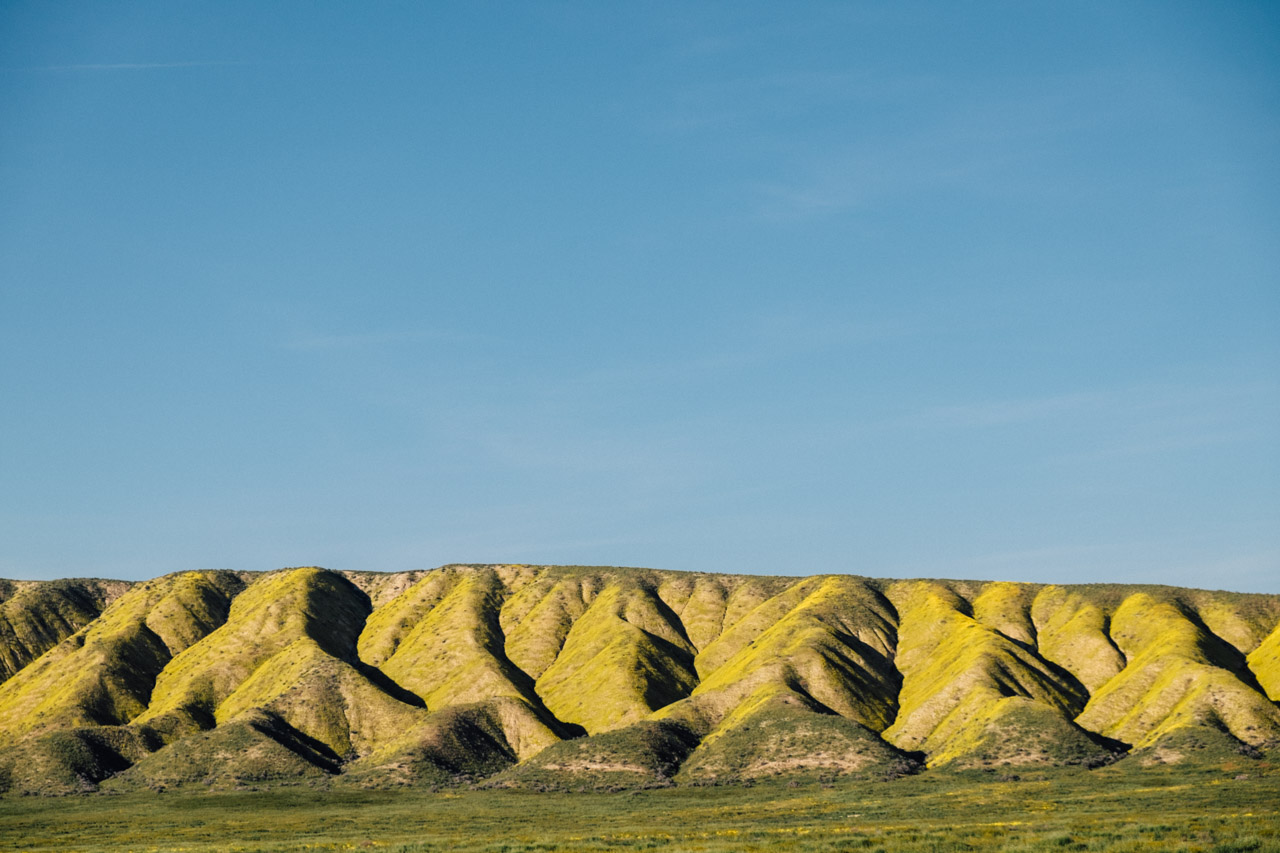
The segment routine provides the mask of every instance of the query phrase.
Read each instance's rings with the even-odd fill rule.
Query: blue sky
[[[703,571],[1149,582],[1280,593],[1280,7],[1270,3],[292,3],[4,3],[0,17],[0,577],[151,576],[184,568],[318,566],[394,571],[463,561],[637,565]]]

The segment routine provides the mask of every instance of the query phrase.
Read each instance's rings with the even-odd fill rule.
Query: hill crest
[[[0,791],[40,793],[204,782],[211,786],[321,779],[365,785],[441,784],[488,779],[487,784],[534,787],[707,784],[783,775],[888,777],[917,770],[1076,765],[1267,756],[1280,743],[1280,596],[1149,586],[876,579],[850,575],[776,577],[600,567],[475,564],[390,574],[305,567],[264,572],[185,571],[138,583],[96,580],[0,581]]]

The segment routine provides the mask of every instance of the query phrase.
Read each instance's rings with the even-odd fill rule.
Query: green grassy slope
[[[927,771],[1108,764],[1147,768],[1181,762],[1224,763],[1280,748],[1280,597],[1117,585],[1059,586],[958,581],[885,581],[841,575],[776,578],[592,567],[458,565],[404,574],[293,569],[260,575],[192,571],[133,585],[106,581],[0,582],[0,789],[12,792],[203,786],[329,781],[363,788],[456,784],[484,779],[523,789],[640,788],[768,779],[892,778],[928,765]]]

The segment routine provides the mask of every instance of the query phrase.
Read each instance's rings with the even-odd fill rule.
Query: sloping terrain
[[[228,721],[211,730],[193,735],[141,757],[124,771],[108,779],[103,787],[114,792],[148,788],[159,790],[186,785],[200,785],[213,790],[241,787],[250,784],[316,778],[339,771],[339,758],[324,746],[302,735],[277,716],[266,711],[256,710]]]
[[[187,572],[135,585],[109,605],[99,616],[23,668],[0,686],[0,743],[32,733],[86,726],[126,724],[147,709],[156,680],[175,656],[225,621],[232,599],[245,585],[239,577],[226,572]]]
[[[689,694],[698,680],[693,668],[694,651],[677,616],[651,587],[625,575],[604,587],[572,626],[557,657],[535,684],[550,710],[565,721],[579,725],[592,734],[639,721],[656,710]]]
[[[1256,747],[1268,747],[1280,740],[1280,708],[1270,701],[1241,651],[1210,631],[1197,612],[1184,603],[1142,593],[1127,598],[1117,609],[1112,619],[1113,636],[1129,662],[1123,670],[1095,692],[1078,721],[1087,728],[1141,748],[1178,729],[1199,726],[1217,729],[1241,743]],[[1265,652],[1258,660],[1265,663]]]
[[[141,583],[96,580],[0,581],[0,792],[29,793],[316,783],[380,787],[474,783],[539,790],[611,789],[731,783],[773,777],[882,779],[931,768],[1132,765],[1267,760],[1280,746],[1280,596],[1114,585],[1067,586],[932,580],[890,581],[843,575],[779,578],[591,567],[457,565],[397,574],[298,568],[267,573],[185,572]]]
[[[81,580],[54,580],[48,583],[0,581],[0,682],[4,681],[63,640],[98,617],[106,606],[129,588],[129,584],[116,581]]]
[[[489,782],[489,786],[542,790],[630,789],[670,786],[677,771],[698,742],[697,735],[679,723],[646,720],[632,725],[591,736],[562,741],[549,747],[530,759],[496,776]]]
[[[918,771],[920,760],[892,746],[871,729],[853,719],[814,708],[813,704],[783,691],[769,693],[733,715],[729,722],[719,727],[697,747],[683,765],[676,779],[691,784],[729,783],[773,777],[813,777],[891,778]]]
[[[1045,745],[1088,742],[1087,735],[1071,722],[1089,700],[1086,688],[1066,670],[1038,654],[1033,642],[1028,596],[1017,584],[989,584],[974,594],[972,603],[956,591],[936,582],[907,582],[891,585],[889,593],[901,616],[897,662],[904,674],[898,718],[884,734],[887,740],[904,749],[925,751],[932,766],[953,763],[989,762],[983,756],[991,739],[1002,740],[1030,728],[1050,731]],[[1051,763],[1060,759],[1052,749],[1032,754],[1026,760]]]

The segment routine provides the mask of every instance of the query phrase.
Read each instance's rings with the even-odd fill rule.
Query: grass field
[[[369,849],[395,851],[588,851],[623,849],[686,851],[959,851],[974,850],[1255,851],[1280,853],[1280,773],[1236,774],[1160,768],[1136,772],[1108,768],[1097,771],[1034,772],[1015,780],[998,780],[994,774],[929,774],[886,782],[663,789],[628,793],[528,793],[512,791],[362,791],[303,787],[226,793],[174,792],[0,800],[0,850],[272,851]]]

